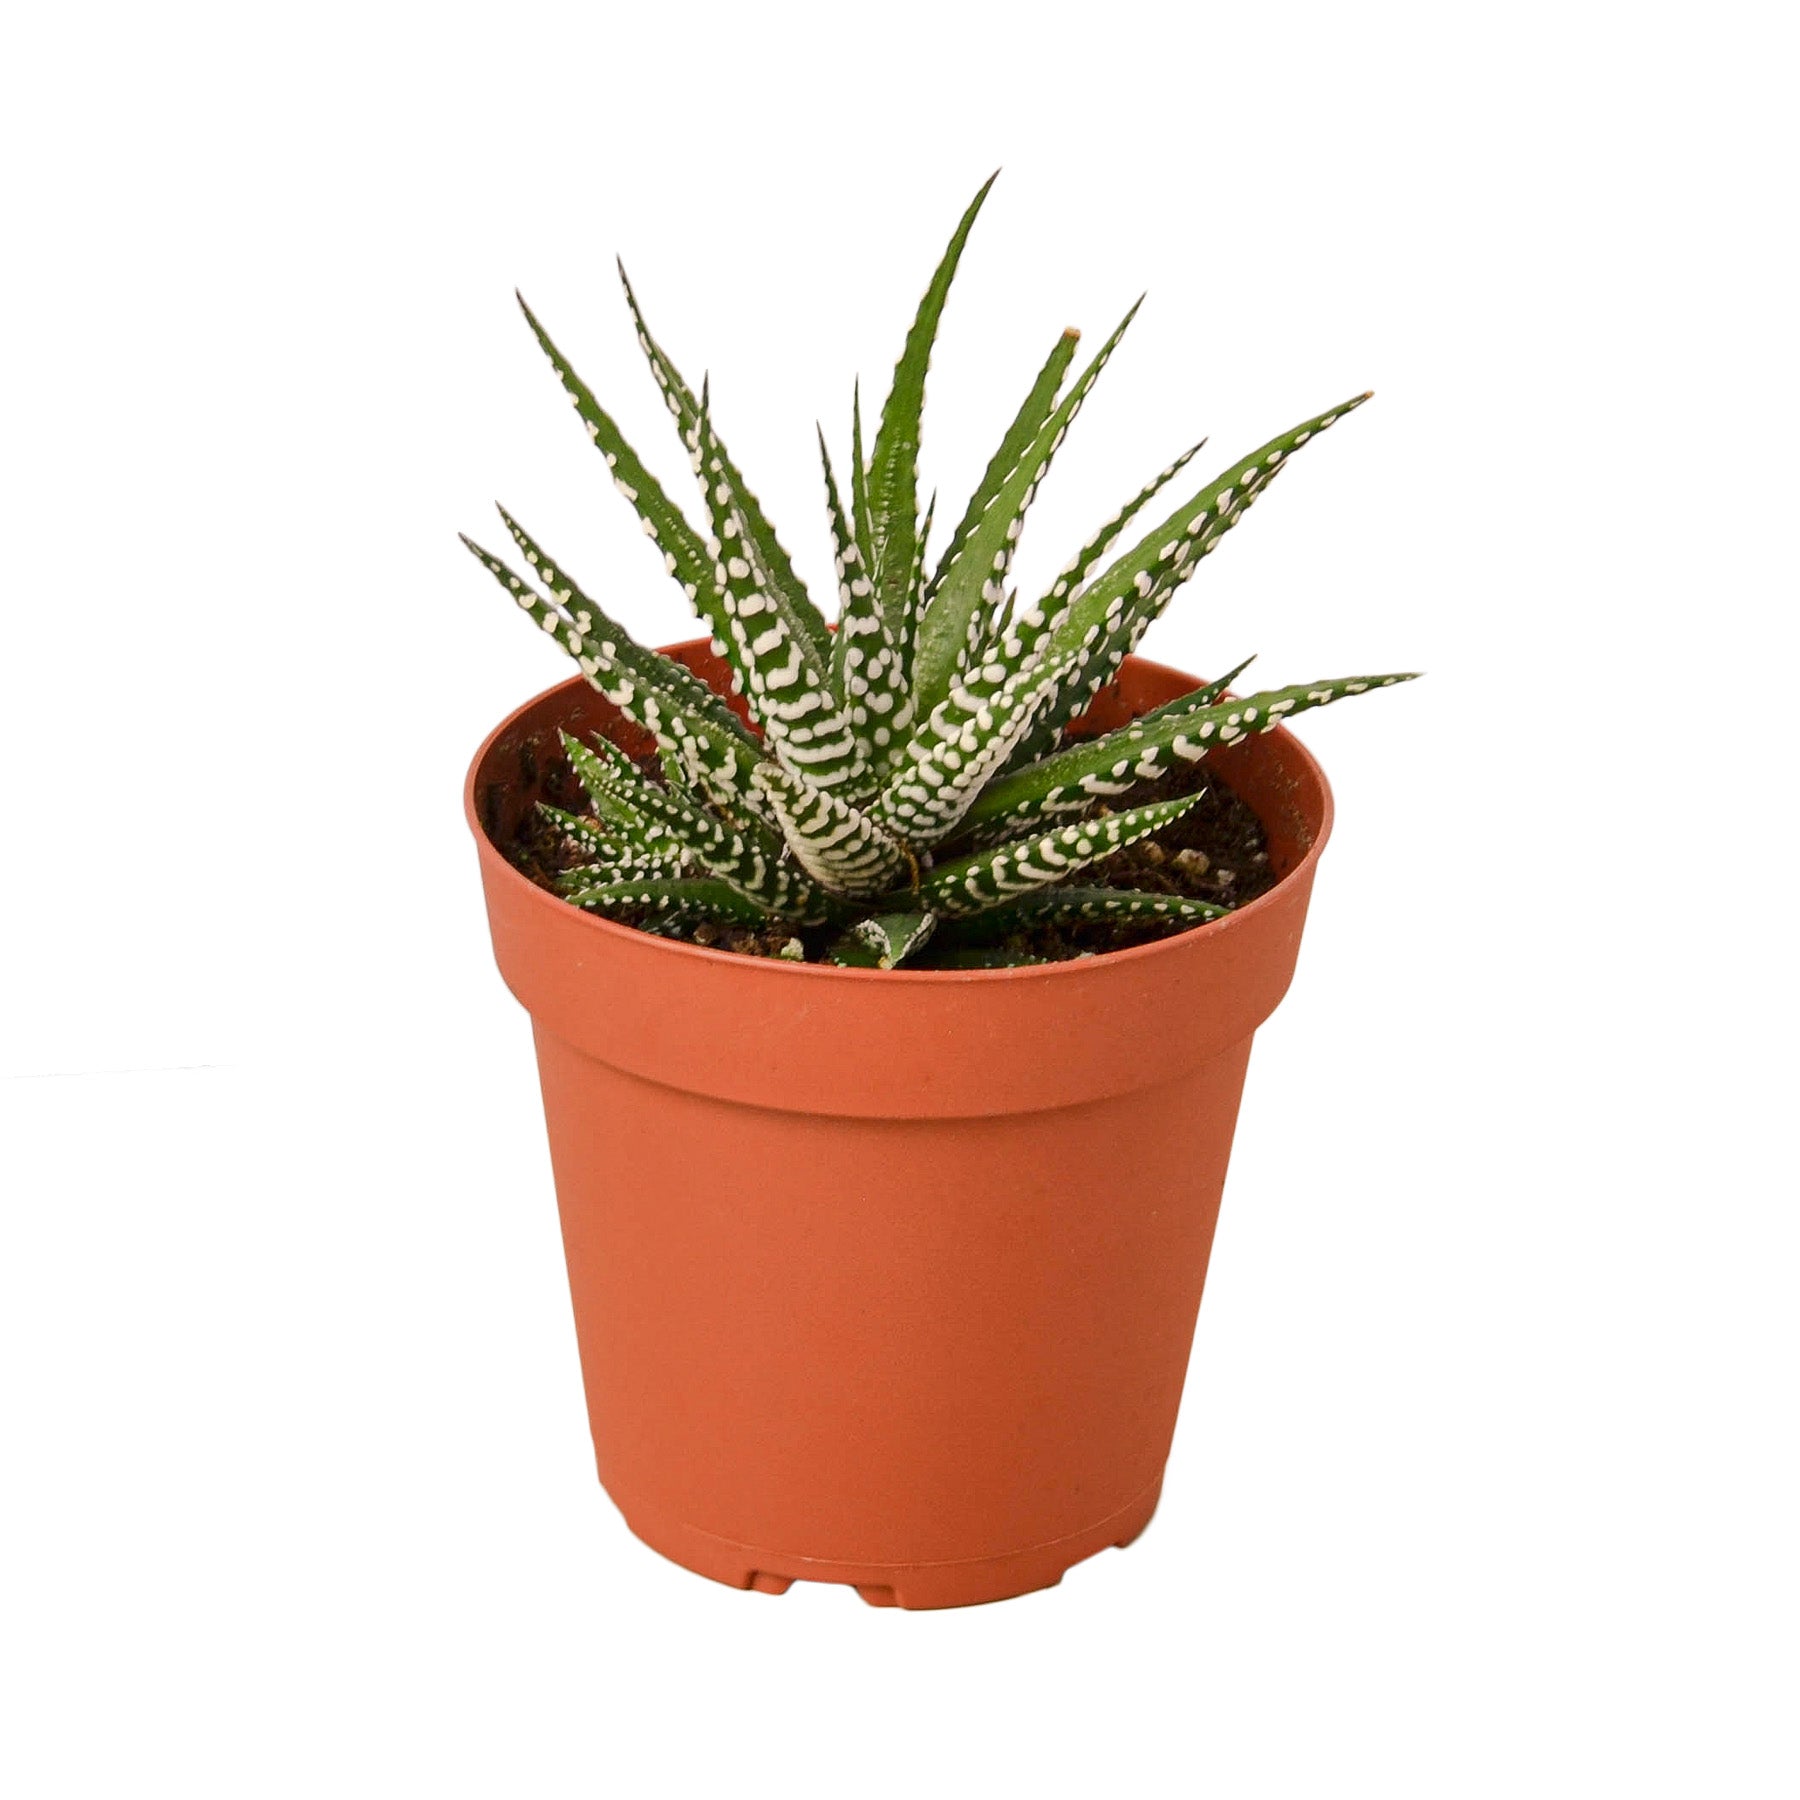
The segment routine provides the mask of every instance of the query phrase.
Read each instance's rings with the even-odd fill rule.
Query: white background
[[[911,1794],[1793,1794],[1796,1609],[1790,789],[1795,594],[1791,88],[1771,6],[1401,6],[418,7],[36,7],[5,28],[2,478],[6,509],[0,1281],[0,1787],[23,1796]],[[826,568],[811,422],[844,445],[851,373],[881,389],[918,293],[960,207],[999,162],[934,363],[925,473],[959,503],[1059,328],[1098,340],[1142,288],[1151,297],[1037,504],[1024,568],[1043,574],[1173,450],[1210,431],[1197,476],[1365,385],[1378,399],[1317,446],[1186,592],[1146,648],[1206,674],[1256,650],[1267,681],[1418,666],[1429,680],[1304,722],[1340,800],[1296,987],[1259,1040],[1165,1503],[1148,1536],[1027,1600],[958,1614],[879,1614],[836,1587],[746,1596],[689,1577],[635,1544],[593,1481],[526,1023],[493,973],[458,789],[468,754],[500,715],[565,672],[456,546],[501,496],[648,640],[690,635],[680,597],[611,490],[512,307],[515,282],[673,482],[682,464],[627,327],[610,263],[622,251],[664,343],[715,388],[716,416],[807,573]]]

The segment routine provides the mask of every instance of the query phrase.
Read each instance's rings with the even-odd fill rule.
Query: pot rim
[[[1276,901],[1282,890],[1309,873],[1331,835],[1335,812],[1332,791],[1321,765],[1284,724],[1274,728],[1319,788],[1322,801],[1318,828],[1302,857],[1263,894],[1220,919],[1205,922],[1148,943],[1051,962],[988,970],[856,969],[825,963],[790,962],[774,957],[751,958],[649,933],[581,909],[546,891],[520,872],[483,828],[476,796],[477,776],[494,745],[528,713],[552,695],[588,682],[577,674],[542,691],[518,706],[487,734],[472,759],[464,782],[463,811],[483,861],[490,860],[503,879],[527,891],[522,897],[532,907],[554,909],[559,916],[572,914],[591,930],[649,945],[668,953],[715,962],[738,970],[758,962],[792,977],[863,983],[905,981],[918,986],[1043,979],[1170,954],[1202,932],[1227,935]],[[1201,686],[1200,679],[1169,665],[1134,656],[1127,660],[1141,669]],[[659,654],[700,647],[706,640],[698,639],[660,647]]]

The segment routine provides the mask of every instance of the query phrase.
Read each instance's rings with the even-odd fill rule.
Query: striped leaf
[[[1001,771],[1056,686],[1057,670],[1032,669],[1020,673],[998,691],[985,699],[969,698],[961,689],[938,708],[907,746],[907,757],[879,796],[875,810],[883,825],[914,847],[931,847],[952,835],[987,784]]]
[[[845,515],[822,425],[817,431],[825,487],[835,573],[838,581],[839,614],[831,648],[832,686],[841,698],[844,692],[842,676],[844,651],[853,644],[870,649],[862,640],[880,638],[880,619],[874,589],[857,536]]]
[[[1208,441],[1203,438],[1181,454],[1143,487],[1084,544],[1059,575],[1046,597],[1046,610],[1053,610],[1086,580],[1095,565],[1110,549],[1124,530],[1150,500],[1182,472]]]
[[[931,937],[937,922],[936,916],[929,913],[902,913],[877,915],[862,919],[827,948],[827,959],[840,966],[879,969],[892,969],[919,951]]]
[[[954,916],[980,912],[1038,887],[1049,886],[1159,830],[1181,816],[1200,799],[1196,793],[1102,817],[1086,819],[1038,835],[977,852],[934,868],[919,888],[920,905],[926,909]]]
[[[569,812],[544,802],[538,802],[538,811],[582,851],[599,858],[614,858],[627,849],[622,839],[609,835],[605,825],[598,818]]]
[[[1077,589],[1127,526],[1149,501],[1182,471],[1205,443],[1204,438],[1176,459],[1143,487],[1077,551],[1046,595],[1032,607],[1017,610],[1010,604],[992,628],[976,662],[1010,670],[1020,667],[1040,652],[1068,615],[1070,593]]]
[[[783,860],[781,841],[757,820],[725,823],[702,809],[678,788],[659,786],[634,769],[628,778],[568,733],[561,734],[564,749],[585,789],[631,806],[649,820],[661,825],[695,860],[768,913],[806,923],[821,923],[835,910],[830,897]]]
[[[723,804],[755,807],[758,792],[748,782],[749,767],[762,756],[761,745],[724,701],[680,663],[637,644],[549,558],[503,507],[501,518],[537,576],[554,595],[557,610],[533,612],[538,624],[566,647],[590,682],[657,739],[659,748],[678,757],[691,776]],[[509,569],[464,539],[523,607],[532,610],[521,583]]]
[[[853,383],[852,442],[852,465],[851,478],[853,519],[856,540],[861,549],[863,567],[873,583],[876,570],[876,549],[860,410],[860,381]]]
[[[677,699],[685,710],[703,719],[713,731],[756,751],[760,745],[735,712],[708,686],[682,664],[636,642],[560,568],[504,507],[496,508],[531,571],[586,640],[611,642],[622,665],[644,685]]]
[[[1202,684],[1195,689],[1141,715],[1133,722],[1139,724],[1153,722],[1163,717],[1188,713],[1198,708],[1210,705],[1224,697],[1236,680],[1256,658],[1254,654],[1240,662],[1222,676]]]
[[[647,784],[639,765],[601,732],[591,733],[587,745],[598,755],[618,784],[609,792],[593,787],[584,788],[596,813],[603,817],[620,816],[624,835],[644,853],[667,852],[671,841],[667,829],[630,802],[630,797]],[[657,754],[666,787],[704,791],[704,784],[695,782],[680,755],[666,745],[658,745]]]
[[[1047,702],[1036,721],[1017,747],[1004,773],[1008,775],[1025,770],[1047,758],[1064,745],[1065,731],[1057,721],[1057,711]],[[1221,677],[1198,688],[1163,707],[1141,715],[1134,723],[1149,723],[1165,713],[1208,705],[1225,695],[1237,678],[1256,659],[1253,654]],[[1056,689],[1059,694],[1063,685],[1059,682]]]
[[[577,890],[629,881],[689,878],[695,875],[684,856],[666,857],[647,856],[619,847],[612,855],[596,857],[591,863],[568,870],[556,877],[557,890],[566,893]]]
[[[928,602],[942,582],[946,571],[956,560],[982,516],[1029,449],[1054,406],[1079,341],[1080,332],[1072,328],[1063,332],[994,454],[963,515],[951,535],[924,596]]]
[[[1091,639],[1083,645],[1073,673],[1065,682],[1062,690],[1042,711],[1039,725],[1021,748],[1019,761],[1041,757],[1059,744],[1068,725],[1085,712],[1101,689],[1117,675],[1126,657],[1135,651],[1156,615],[1155,610],[1123,608],[1096,642]],[[1249,479],[1201,554],[1209,553],[1226,531],[1234,529],[1286,464]],[[1189,574],[1198,562],[1185,565]],[[1166,604],[1167,592],[1160,597]]]
[[[882,611],[891,622],[911,605],[906,586],[917,546],[917,469],[926,379],[936,334],[947,296],[971,229],[998,172],[985,182],[965,211],[919,305],[899,359],[872,446],[868,476],[870,535],[866,545],[874,560]]]
[[[1139,510],[1187,466],[1201,445],[1194,445],[1145,486],[1084,544],[1043,599],[1014,618],[1010,602],[988,635],[988,640],[932,712],[928,731],[920,731],[913,749],[929,738],[952,741],[1020,671],[1038,665],[1048,642],[1070,612],[1066,593],[1084,577]],[[1018,769],[1054,750],[1063,725],[1053,703],[1063,689],[1058,679],[1023,735],[1016,739],[999,769]]]
[[[1403,673],[1340,679],[1262,691],[1242,699],[1210,700],[1207,690],[1174,702],[1098,738],[1073,745],[986,788],[969,812],[969,825],[1015,827],[1038,818],[1085,809],[1094,802],[1114,799],[1141,781],[1159,779],[1178,766],[1197,762],[1211,750],[1269,730],[1298,714],[1350,696],[1402,683],[1416,677]]]
[[[645,912],[671,919],[710,920],[754,927],[767,922],[767,914],[733,887],[719,880],[646,878],[611,881],[571,889],[565,896],[574,905],[601,912]]]
[[[1045,717],[1058,725],[1079,713],[1094,693],[1109,680],[1174,594],[1235,524],[1292,453],[1369,399],[1366,392],[1274,438],[1231,468],[1177,510],[1073,598],[1068,615],[1050,640],[1055,647],[1077,651],[1079,667]]]
[[[901,882],[915,865],[909,852],[867,814],[848,805],[834,793],[799,779],[775,762],[767,761],[758,766],[755,778],[766,794],[793,856],[813,879],[832,892],[855,900],[883,893]]]
[[[714,559],[706,553],[705,545],[681,511],[671,502],[655,476],[646,468],[614,422],[554,344],[520,295],[519,306],[593,441],[604,456],[617,489],[636,511],[646,533],[662,550],[665,568],[682,586],[685,595],[711,630],[722,655],[727,634],[722,595],[713,581]]]
[[[986,935],[1041,925],[1095,922],[1183,923],[1196,924],[1226,916],[1230,909],[1186,896],[1100,886],[1056,885],[1021,894],[1012,900],[975,915],[964,928]]]
[[[848,719],[831,692],[828,658],[817,650],[780,590],[770,585],[747,540],[747,526],[705,404],[696,422],[697,467],[713,533],[705,548],[715,559],[711,579],[721,594],[725,643],[745,698],[775,756],[804,780],[828,789],[861,773],[861,762]]]
[[[934,490],[926,506],[915,543],[913,559],[905,589],[909,609],[916,617],[922,604],[924,589],[924,576],[923,567],[926,549],[935,516],[938,493]]]
[[[829,635],[825,620],[812,600],[760,505],[721,443],[716,449],[725,477],[734,493],[748,555],[761,569],[770,592],[781,596],[783,607],[793,627],[806,635],[821,663],[829,655]],[[690,455],[694,452],[702,405],[649,331],[621,260],[617,268],[639,342]]]
[[[830,677],[833,694],[845,709],[858,744],[863,772],[843,786],[843,797],[855,805],[868,801],[879,786],[882,775],[903,741],[912,718],[900,656],[887,633],[863,554],[846,520],[822,430],[819,435],[840,600],[840,615],[832,646]]]
[[[626,872],[645,873],[656,871],[670,874],[686,860],[686,852],[664,827],[631,811],[632,824],[618,824],[607,818],[572,813],[540,801],[538,811],[594,862]],[[625,813],[628,809],[609,799],[604,810]]]
[[[973,650],[984,641],[1005,600],[1005,582],[1028,509],[1069,428],[1138,310],[1137,302],[1043,424],[976,523],[973,531],[947,570],[919,624],[912,679],[915,708],[922,718],[948,695],[957,678],[969,667]]]
[[[1057,710],[1048,703],[1016,750],[1005,772],[1007,776],[1025,770],[1047,758],[1063,745],[1066,731],[1056,722]],[[1152,722],[1165,712],[1207,705],[1222,697],[1255,658],[1254,653],[1222,676],[1159,708],[1140,716],[1134,723]]]
[[[582,592],[567,569],[562,569],[503,505],[499,509],[500,519],[532,571],[588,644],[609,643],[620,665],[645,688],[670,698],[721,738],[728,738],[757,755],[762,747],[750,729],[698,675],[659,650],[647,649]],[[623,756],[612,744],[607,751]]]
[[[716,723],[712,709],[720,704],[709,692],[709,708],[693,707],[683,683],[669,675],[679,665],[633,643],[626,634],[571,588],[568,617],[492,554],[466,537],[462,540],[526,614],[573,656],[588,682],[628,718],[654,737],[659,747],[678,756],[715,803],[736,809],[761,810],[761,795],[750,779],[753,768],[763,760],[761,750],[734,719],[731,732]],[[685,669],[678,675],[692,681]]]

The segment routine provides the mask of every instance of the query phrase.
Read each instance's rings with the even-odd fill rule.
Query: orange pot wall
[[[1059,966],[956,974],[848,971],[734,956],[656,938],[583,914],[529,883],[499,853],[556,751],[556,727],[642,740],[579,678],[540,696],[501,726],[477,755],[467,788],[499,968],[532,1015],[593,1440],[601,1480],[638,1536],[686,1567],[733,1585],[779,1591],[795,1578],[850,1582],[875,1603],[938,1607],[997,1599],[1053,1583],[1073,1562],[1140,1532],[1154,1508],[1176,1417],[1253,1032],[1286,992],[1331,808],[1323,773],[1285,730],[1256,738],[1211,759],[1269,830],[1277,887],[1228,919],[1153,945]],[[1104,727],[1195,687],[1192,677],[1133,658],[1092,715]],[[701,643],[677,652],[717,686],[723,670]]]

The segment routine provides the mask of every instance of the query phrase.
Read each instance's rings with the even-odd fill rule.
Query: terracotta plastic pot
[[[532,1018],[599,1479],[638,1536],[678,1564],[736,1587],[781,1593],[796,1578],[853,1584],[871,1604],[930,1608],[995,1600],[1054,1584],[1071,1564],[1141,1533],[1155,1509],[1178,1410],[1252,1036],[1288,988],[1332,802],[1321,770],[1285,730],[1215,753],[1214,766],[1265,823],[1278,885],[1227,919],[1150,945],[1065,964],[973,973],[861,972],[738,956],[661,939],[582,913],[530,883],[500,853],[557,754],[557,727],[645,747],[632,728],[578,677],[540,696],[503,723],[477,753],[466,789],[499,969]],[[1197,686],[1190,676],[1133,658],[1091,715],[1104,728]],[[724,670],[701,642],[673,652],[718,687]]]

